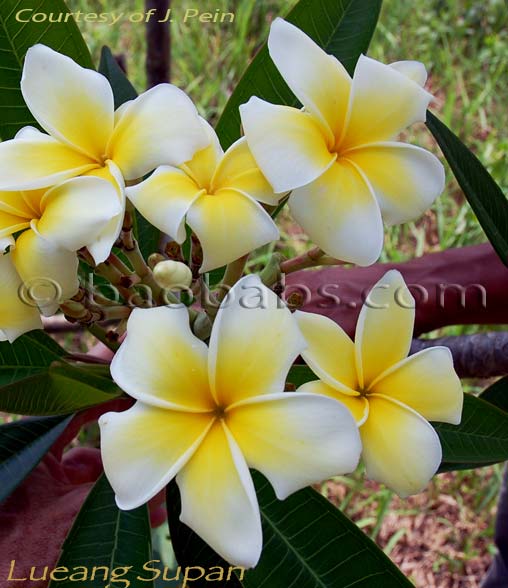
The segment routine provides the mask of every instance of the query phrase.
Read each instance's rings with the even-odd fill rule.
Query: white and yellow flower
[[[123,212],[115,185],[123,184],[121,175],[117,175],[116,184],[99,177],[92,171],[85,176],[70,179],[50,189],[10,192],[0,192],[0,239],[18,235],[10,255],[27,291],[40,292],[39,305],[44,314],[51,315],[56,311],[60,303],[72,297],[79,287],[77,271],[78,267],[77,251],[86,246],[100,258],[109,255],[111,244],[103,238],[104,230],[115,217]]]
[[[276,205],[280,198],[273,190],[259,169],[249,150],[244,138],[234,143],[224,154],[214,130],[203,120],[203,128],[208,136],[208,146],[195,154],[193,159],[178,168],[169,166],[160,167],[150,178],[138,185],[127,189],[128,197],[140,212],[154,225],[180,243],[186,239],[185,222],[195,232],[202,245],[204,257],[201,273],[224,265],[277,238],[279,233],[272,219],[259,203]]]
[[[12,255],[5,252],[8,247],[13,247],[14,241],[9,238],[0,238],[0,341],[4,341],[8,340],[12,343],[17,337],[29,331],[42,328],[42,324],[38,310],[34,306],[30,306],[24,298],[22,291],[23,283],[16,270],[12,261]]]
[[[247,276],[238,282],[221,305],[213,328],[209,348],[191,333],[187,309],[166,307],[134,311],[129,319],[127,337],[114,358],[111,370],[116,383],[138,401],[132,408],[122,413],[108,413],[100,419],[103,464],[120,508],[128,510],[148,502],[176,476],[182,499],[181,519],[228,561],[246,567],[255,566],[261,553],[262,535],[259,509],[249,468],[255,468],[268,478],[280,499],[307,485],[335,474],[355,470],[360,454],[360,438],[352,415],[337,400],[311,394],[284,392],[286,375],[294,359],[306,346],[291,314],[274,293],[267,289],[256,276]]]
[[[422,148],[394,141],[399,133],[414,122],[425,121],[427,108],[432,96],[422,88],[426,80],[425,68],[421,63],[408,61],[385,65],[364,56],[360,57],[352,79],[339,61],[326,53],[299,29],[281,19],[276,19],[272,25],[268,42],[270,55],[285,81],[303,106],[303,110],[269,103],[255,97],[240,107],[244,131],[254,158],[276,192],[293,191],[288,202],[291,213],[315,243],[327,253],[337,258],[362,265],[369,265],[379,257],[383,243],[383,219],[388,224],[396,224],[415,218],[428,208],[444,188],[444,169],[436,157]]]
[[[120,210],[102,230],[89,249],[98,264],[106,258],[121,229],[125,205],[124,180],[136,180],[162,164],[177,165],[191,158],[196,151],[206,145],[206,135],[203,131],[196,109],[185,93],[171,85],[165,83],[155,87],[115,110],[112,90],[106,78],[97,72],[83,68],[69,58],[43,45],[36,45],[29,49],[25,59],[21,84],[21,90],[26,103],[34,117],[47,134],[43,133],[32,127],[23,128],[14,139],[0,143],[0,191],[36,190],[51,187],[76,176],[93,175],[112,181],[117,190]],[[96,204],[91,192],[78,204],[77,198],[72,199],[75,209],[62,210],[65,219],[70,221],[72,215],[77,217]],[[80,184],[69,184],[67,190],[71,190]],[[122,182],[116,182],[118,175],[122,176]]]
[[[463,394],[460,381],[454,370],[451,353],[447,347],[434,347],[407,357],[412,339],[414,320],[414,301],[399,272],[391,270],[374,286],[359,316],[354,343],[338,325],[326,317],[304,312],[297,312],[298,324],[309,346],[302,354],[306,362],[320,379],[301,385],[299,392],[322,394],[339,400],[348,407],[358,423],[363,446],[363,458],[368,476],[386,484],[403,497],[421,491],[436,472],[441,462],[442,451],[438,435],[428,420],[459,424],[461,419]]]

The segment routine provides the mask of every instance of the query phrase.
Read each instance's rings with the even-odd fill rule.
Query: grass
[[[505,101],[508,91],[508,11],[505,0],[412,0],[386,0],[369,54],[385,62],[412,59],[424,62],[429,70],[429,86],[436,99],[432,108],[475,152],[505,192],[508,188],[508,112]],[[386,489],[370,483],[365,484],[361,475],[329,481],[321,491],[343,509],[423,588],[477,587],[490,557],[495,505],[501,478],[501,465],[476,471],[456,473],[437,477],[425,493],[406,501],[398,500]],[[286,0],[235,0],[235,24],[176,23],[172,28],[172,81],[189,93],[203,115],[212,123],[216,122],[232,90],[252,56],[267,36],[270,21],[275,15],[284,14],[293,3]],[[382,261],[402,261],[426,253],[483,242],[485,237],[475,217],[448,171],[446,191],[420,220],[387,230]],[[97,63],[101,45],[108,44],[115,53],[125,53],[130,78],[140,91],[147,85],[143,59],[145,44],[143,25],[126,23],[115,27],[82,22],[81,27]],[[299,254],[310,245],[285,212],[280,218],[284,252]],[[94,12],[112,11],[110,0],[68,0],[70,9]],[[421,124],[407,135],[408,140],[438,152],[425,127]],[[143,11],[143,0],[117,0],[114,12]],[[232,3],[225,0],[201,0],[201,10],[231,10]],[[265,263],[274,246],[259,251],[255,264]],[[189,5],[181,0],[172,0],[172,7],[177,13]],[[453,328],[446,333],[462,333],[463,329]],[[428,550],[428,557],[422,559],[422,550]]]

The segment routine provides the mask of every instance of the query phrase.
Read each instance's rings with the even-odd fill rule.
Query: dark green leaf
[[[133,586],[143,585],[148,588],[153,588],[153,581],[138,581],[137,576],[147,579],[153,577],[153,573],[143,570],[143,566],[152,559],[151,544],[151,534],[147,505],[131,511],[120,511],[116,505],[113,491],[104,474],[97,482],[84,503],[64,544],[57,566],[66,567],[70,569],[81,566],[90,572],[94,566],[105,566],[110,571],[106,580],[101,572],[92,580],[89,573],[88,580],[79,582],[67,580],[50,582],[49,588],[60,588],[82,586],[89,588],[103,588],[108,585],[115,586],[124,585],[127,580]],[[117,568],[117,577],[122,580],[113,581],[111,572]],[[129,567],[125,576],[120,568]]]
[[[79,368],[69,365],[62,364],[51,366],[44,372],[17,381],[12,384],[0,388],[0,411],[24,415],[32,415],[43,416],[67,414],[107,402],[122,394],[122,392],[111,379],[91,372],[85,368]]]
[[[66,353],[51,337],[42,331],[34,331],[19,338],[12,344],[5,342],[0,342],[0,387],[6,386],[20,380],[46,371],[53,362],[60,361]]]
[[[141,252],[145,260],[148,259],[149,255],[156,252],[159,252],[160,244],[161,232],[147,221],[138,211],[135,211],[134,220],[134,233],[138,241]]]
[[[25,104],[20,89],[20,83],[24,56],[29,48],[37,43],[41,43],[69,56],[84,67],[94,68],[89,52],[76,24],[71,17],[66,23],[52,23],[18,22],[33,12],[63,14],[70,12],[62,0],[40,0],[36,3],[31,0],[0,0],[0,136],[3,140],[12,139],[19,129],[27,125],[36,125],[35,121]]]
[[[389,559],[359,528],[322,496],[310,488],[299,491],[282,502],[277,499],[269,483],[259,474],[255,474],[254,478],[262,515],[264,549],[260,562],[254,570],[247,571],[243,583],[246,588],[275,588],[297,586],[308,588],[394,588],[401,587],[408,588],[412,585]]]
[[[214,567],[220,567],[225,570],[229,569],[229,564],[222,559],[215,551],[189,528],[179,520],[181,508],[181,502],[179,490],[174,479],[167,487],[167,508],[170,533],[172,544],[178,564],[184,568],[187,567],[198,566],[207,569]],[[241,588],[242,584],[237,577],[232,575],[230,580],[224,580],[220,585],[229,588]],[[208,588],[211,583],[204,579],[192,581],[192,585],[196,588]]]
[[[0,503],[9,496],[22,481],[26,478],[61,435],[71,420],[73,416],[61,416],[57,417],[48,417],[37,419],[27,419],[0,426]]]
[[[428,111],[426,124],[429,129],[436,139],[457,180],[488,238],[504,264],[508,266],[508,202],[502,191],[479,160],[444,123]]]
[[[502,410],[508,413],[508,377],[504,377],[495,382],[495,383],[482,392],[480,398],[485,401],[496,406]]]
[[[221,283],[224,277],[226,269],[226,266],[215,269],[209,272],[208,273],[208,284],[211,289]]]
[[[351,74],[360,55],[366,53],[379,16],[382,0],[300,0],[285,19],[297,26],[315,40],[325,51],[337,57]],[[217,133],[223,147],[226,148],[240,137],[240,123],[239,106],[248,101],[251,96],[255,95],[270,102],[295,106],[299,104],[285,83],[272,62],[265,44],[250,65],[229,100],[217,126]]]
[[[103,46],[101,54],[101,58],[99,68],[99,72],[105,76],[109,81],[113,90],[115,105],[115,109],[128,101],[135,99],[138,95],[135,89],[123,71],[114,57],[109,47]]]
[[[268,482],[258,472],[253,475],[262,516],[264,549],[259,563],[255,569],[246,571],[240,584],[247,588],[275,588],[297,586],[308,588],[344,588],[352,586],[359,588],[409,588],[413,586],[374,543],[352,522],[323,497],[310,488],[305,489],[282,501],[278,500]],[[228,566],[217,554],[189,529],[177,520],[180,506],[176,484],[168,489],[168,512],[172,540],[179,565]]]
[[[12,344],[5,342],[0,343],[0,411],[26,415],[45,416],[67,414],[108,401],[119,395],[120,391],[110,378],[89,369],[76,367],[62,363],[66,352],[43,331],[34,331],[19,338]]]
[[[443,463],[442,467],[444,471],[474,468],[508,460],[508,414],[482,399],[466,394],[464,401],[464,407],[461,425],[456,426],[440,423],[434,424],[440,438],[443,449]]]
[[[307,365],[293,365],[290,370],[287,379],[287,381],[294,385],[297,388],[305,383],[310,381],[317,380],[318,378]]]

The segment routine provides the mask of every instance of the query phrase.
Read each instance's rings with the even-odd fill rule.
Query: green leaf
[[[60,361],[66,354],[65,350],[58,345],[51,337],[42,331],[34,331],[20,337],[12,344],[5,342],[0,342],[0,387],[6,386],[14,383],[20,380],[46,371],[53,362]]]
[[[12,344],[5,342],[0,343],[0,411],[25,415],[43,416],[67,414],[106,402],[120,395],[122,393],[110,378],[98,374],[91,368],[79,368],[63,363],[66,352],[46,334],[41,331],[34,331],[19,338]]]
[[[214,567],[220,567],[227,571],[230,565],[222,558],[206,543],[179,519],[181,508],[181,502],[179,490],[175,480],[172,480],[166,489],[168,519],[171,541],[178,564],[183,568],[197,566],[207,569]],[[228,588],[241,588],[242,584],[236,576],[232,575],[230,580],[221,581],[221,587]],[[193,581],[192,585],[196,588],[208,588],[210,583],[204,578]]]
[[[310,368],[306,365],[293,365],[290,370],[287,379],[287,381],[294,385],[296,389],[297,388],[305,383],[311,381],[319,379]]]
[[[138,95],[135,89],[123,71],[114,57],[109,47],[105,46],[102,49],[100,63],[98,71],[108,79],[113,90],[115,106],[116,109],[126,102],[135,99]]]
[[[385,555],[360,529],[326,499],[310,488],[299,491],[282,502],[277,499],[270,485],[261,474],[254,472],[253,475],[262,517],[264,549],[260,560],[255,569],[246,571],[241,583],[230,585],[248,588],[276,588],[302,585],[306,588],[343,588],[355,586],[355,588],[411,588],[411,584]],[[178,491],[176,485],[168,487],[168,512],[172,541],[179,564],[183,566],[198,565],[202,567],[227,566],[219,556],[187,527],[178,521],[179,507]],[[205,588],[206,583],[196,584],[197,588]]]
[[[476,215],[480,224],[503,263],[508,266],[508,201],[500,188],[479,160],[444,123],[428,111],[426,124],[438,143],[468,201]]]
[[[508,412],[508,376],[498,380],[484,391],[480,396],[481,399],[496,406],[505,412]]]
[[[72,416],[49,417],[37,419],[25,419],[0,426],[0,502],[7,498],[30,473],[58,439],[72,419]]]
[[[82,507],[64,544],[57,566],[72,569],[80,566],[88,570],[88,579],[79,582],[67,580],[50,582],[49,588],[60,588],[82,586],[89,588],[103,588],[108,585],[115,586],[125,585],[127,581],[134,586],[142,585],[148,588],[153,588],[153,581],[138,581],[137,576],[147,579],[154,574],[143,570],[143,566],[152,559],[151,542],[151,532],[147,505],[143,506],[131,511],[122,511],[116,506],[114,494],[104,474],[94,486]],[[92,580],[90,572],[94,566],[104,566],[110,570],[106,580],[101,572]],[[114,582],[110,571],[123,567],[130,568],[124,576],[122,570],[117,569],[119,579]]]
[[[47,371],[25,378],[14,383],[0,388],[0,411],[24,415],[31,415],[44,416],[68,414],[107,402],[121,395],[121,391],[111,379],[94,373],[84,368],[62,364],[49,367]]]
[[[300,0],[285,18],[305,32],[328,53],[333,55],[341,61],[351,75],[361,53],[366,53],[375,28],[383,0]],[[298,102],[282,78],[269,56],[268,50],[265,44],[250,65],[229,100],[217,126],[217,133],[223,147],[226,148],[240,137],[241,122],[238,107],[254,95],[273,103],[297,106]]]
[[[254,478],[262,515],[264,543],[265,547],[260,561],[256,568],[246,572],[243,584],[245,588],[276,588],[294,586],[304,586],[308,588],[410,588],[412,585],[382,551],[351,521],[325,498],[310,488],[299,491],[283,501],[278,500],[268,482],[259,474],[255,474]]]
[[[138,241],[140,250],[145,260],[147,260],[150,254],[155,252],[159,252],[161,233],[157,228],[152,225],[136,210],[134,217],[134,233]]]
[[[461,425],[456,426],[440,423],[433,424],[439,435],[443,449],[443,458],[442,471],[470,469],[508,460],[508,414],[483,399],[466,394],[464,400],[464,407]]]
[[[70,17],[67,23],[51,23],[19,22],[16,17],[21,11],[26,10],[18,17],[22,19],[33,12],[63,14],[70,12],[62,0],[40,0],[36,3],[31,0],[0,0],[0,137],[4,140],[12,138],[21,127],[37,124],[26,106],[20,90],[20,84],[24,56],[29,48],[38,43],[44,44],[70,57],[84,67],[93,68],[91,56],[74,20]]]

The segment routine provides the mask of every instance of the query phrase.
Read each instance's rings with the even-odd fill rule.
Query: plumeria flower
[[[146,503],[176,477],[182,500],[181,520],[203,538],[220,555],[235,565],[251,567],[257,563],[262,549],[262,532],[259,508],[249,467],[259,470],[271,482],[279,499],[283,499],[298,489],[341,472],[355,470],[360,455],[360,440],[355,422],[348,410],[336,400],[319,395],[284,392],[286,376],[291,365],[305,345],[294,318],[274,293],[265,287],[257,276],[247,276],[236,284],[220,307],[212,332],[209,348],[191,332],[186,308],[164,307],[134,310],[128,322],[127,336],[112,362],[111,372],[118,385],[138,401],[133,407],[123,413],[108,413],[100,419],[102,456],[106,474],[115,492],[118,506],[126,511]]]
[[[385,65],[361,55],[352,79],[339,61],[326,53],[298,28],[278,18],[272,24],[268,42],[270,55],[285,81],[303,105],[303,110],[269,103],[255,97],[240,107],[243,126],[253,156],[276,192],[293,191],[288,202],[292,215],[319,247],[334,257],[361,265],[368,265],[378,260],[383,244],[383,218],[388,225],[404,222],[418,216],[429,207],[444,188],[444,169],[436,157],[422,148],[394,141],[400,132],[413,123],[425,120],[427,107],[432,97],[422,86],[426,80],[425,68],[421,63],[408,61]]]
[[[298,324],[309,345],[302,355],[309,366],[320,379],[301,385],[299,392],[322,394],[339,400],[348,407],[359,425],[363,448],[363,458],[368,476],[385,484],[404,497],[421,491],[436,472],[441,462],[442,451],[438,435],[427,420],[458,424],[461,420],[463,397],[460,381],[454,370],[451,353],[447,347],[433,347],[407,357],[411,345],[415,314],[414,301],[398,271],[391,270],[374,286],[359,316],[354,344],[338,325],[326,317],[304,312],[297,312]]]
[[[118,191],[113,183],[99,177],[92,171],[85,176],[70,179],[52,188],[26,191],[0,192],[0,239],[17,235],[16,243],[12,247],[12,260],[28,292],[33,291],[44,314],[50,315],[55,313],[60,303],[74,296],[79,286],[77,271],[78,263],[77,251],[83,247],[87,247],[101,258],[108,257],[111,245],[101,237],[105,229],[115,217],[123,212]],[[123,181],[119,174],[116,181],[121,185]],[[0,270],[0,281],[4,277]]]
[[[235,143],[224,153],[213,129],[202,119],[202,125],[208,136],[208,146],[195,154],[192,160],[179,167],[165,166],[158,168],[152,176],[142,183],[127,190],[127,195],[143,216],[159,229],[181,243],[186,239],[185,222],[195,232],[202,245],[204,256],[201,273],[224,265],[277,238],[279,233],[272,219],[258,202],[274,206],[280,199],[260,171],[250,152],[245,139],[241,139]]]
[[[13,239],[8,238],[0,239],[0,341],[4,341],[8,340],[12,343],[16,338],[26,332],[36,329],[42,328],[42,324],[39,313],[33,306],[28,305],[21,295],[22,281],[17,272],[12,261],[12,257],[10,253],[5,253],[6,249],[14,245]]]
[[[81,67],[68,57],[58,53],[43,45],[35,45],[26,53],[21,84],[21,90],[26,103],[35,119],[47,134],[30,127],[23,128],[15,138],[0,144],[0,191],[36,190],[50,187],[74,177],[90,174],[106,179],[115,185],[121,212],[106,225],[89,250],[98,264],[106,258],[121,229],[125,204],[123,181],[132,181],[140,178],[163,163],[179,164],[191,158],[195,151],[206,145],[206,137],[193,104],[184,92],[169,84],[161,84],[123,105],[115,113],[113,93],[108,80],[97,72]],[[90,200],[102,194],[104,205],[112,193],[104,184],[102,190],[86,198],[77,210],[70,207],[77,198],[69,198],[69,207],[61,211],[67,221],[87,207],[94,208]],[[103,211],[97,206],[98,223],[102,221]],[[75,189],[72,183],[67,189]],[[88,211],[88,219],[94,211]]]

